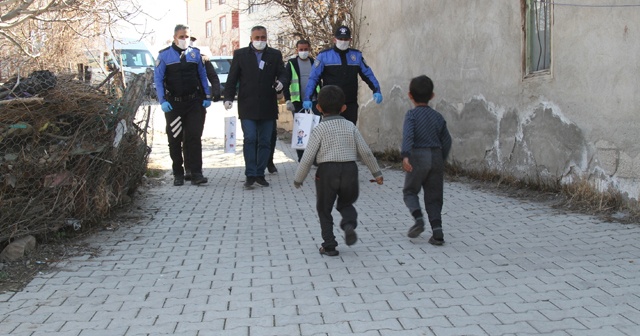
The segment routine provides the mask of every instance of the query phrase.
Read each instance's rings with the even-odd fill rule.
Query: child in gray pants
[[[421,209],[419,195],[420,190],[424,188],[424,202],[432,232],[429,242],[434,245],[444,245],[441,214],[443,202],[444,164],[451,147],[451,138],[444,119],[441,114],[428,106],[429,101],[433,98],[434,85],[429,77],[422,75],[411,80],[410,84],[409,97],[415,107],[406,113],[403,128],[403,137],[401,154],[403,158],[403,169],[406,173],[403,191],[403,197],[405,204],[414,218],[414,224],[408,232],[408,237],[416,238],[424,231],[425,221]]]

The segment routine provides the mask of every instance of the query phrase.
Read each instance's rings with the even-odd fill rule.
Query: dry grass
[[[628,223],[640,223],[640,205],[637,200],[630,200],[617,190],[611,189],[604,191],[599,191],[589,180],[581,179],[569,184],[563,184],[558,180],[545,180],[539,177],[528,179],[521,179],[493,170],[486,169],[478,171],[466,170],[456,163],[446,165],[447,178],[453,180],[470,179],[485,187],[507,193],[512,196],[523,197],[552,202],[554,207],[598,216],[605,219]]]
[[[402,169],[402,158],[399,150],[395,149],[387,149],[382,152],[373,152],[374,156],[380,161],[381,165],[387,168]]]
[[[532,199],[549,203],[554,207],[598,216],[608,220],[613,220],[626,223],[640,223],[640,203],[636,200],[630,200],[618,191],[613,189],[599,192],[589,180],[581,179],[569,184],[563,184],[558,180],[547,180],[537,177],[526,179],[519,179],[513,176],[494,170],[485,169],[481,170],[468,170],[456,162],[446,165],[446,180],[473,183],[479,188],[489,189],[515,197]],[[375,157],[384,165],[388,167],[400,169],[402,160],[398,149],[389,149],[382,152],[374,152]]]

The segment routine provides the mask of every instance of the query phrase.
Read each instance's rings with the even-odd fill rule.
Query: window
[[[205,34],[207,38],[213,37],[212,36],[212,22],[207,20],[205,30],[206,30]]]
[[[226,22],[226,16],[222,16],[219,18],[220,30],[221,35],[227,31]]]
[[[239,28],[239,13],[237,10],[233,10],[235,11],[232,11],[232,22],[231,29],[234,29]]]
[[[226,0],[219,0],[219,4],[221,5],[226,3]]]
[[[257,11],[257,4],[255,4],[255,0],[248,0],[248,13],[251,14]]]
[[[210,10],[212,7],[212,0],[205,0],[205,10]]]
[[[551,74],[551,32],[553,24],[552,17],[552,0],[541,1],[537,0],[526,0],[525,15],[525,39],[526,46],[525,77],[533,75],[544,74]]]

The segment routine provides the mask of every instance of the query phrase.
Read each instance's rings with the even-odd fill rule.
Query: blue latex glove
[[[209,100],[203,100],[202,106],[206,108],[207,108],[211,106],[211,101]]]
[[[381,93],[374,93],[373,96],[373,98],[377,104],[380,104],[383,100],[383,98]]]
[[[161,106],[162,111],[166,113],[170,112],[173,109],[170,103],[166,101],[162,103]]]
[[[304,101],[303,104],[303,108],[306,109],[312,109],[312,102],[310,101]]]

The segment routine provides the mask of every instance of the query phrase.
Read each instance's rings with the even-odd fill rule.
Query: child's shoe
[[[433,245],[439,246],[444,244],[443,233],[441,225],[436,227],[432,227],[432,231],[433,231],[432,235],[428,242]]]
[[[349,246],[354,245],[357,241],[357,235],[355,231],[355,228],[351,225],[347,225],[349,226],[345,226],[344,230],[345,234],[345,244]]]
[[[409,238],[415,238],[419,236],[424,230],[425,222],[424,224],[424,219],[421,217],[415,219],[415,224],[409,229],[408,234],[407,234]]]
[[[334,248],[330,248],[320,247],[319,252],[322,255],[333,256],[337,256],[339,255],[339,251],[338,251]]]

